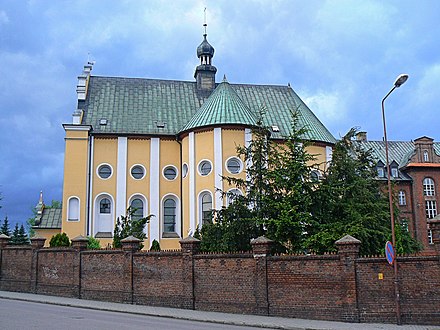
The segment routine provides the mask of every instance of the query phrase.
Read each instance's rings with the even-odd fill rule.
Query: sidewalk
[[[280,329],[305,330],[346,330],[351,329],[380,330],[440,330],[440,326],[427,326],[407,325],[399,326],[391,324],[365,324],[310,320],[293,318],[291,319],[287,318],[223,313],[188,310],[171,308],[124,304],[87,300],[51,296],[14,292],[0,291],[0,299],[11,299],[81,308],[136,314],[206,322],[235,325],[242,325],[265,328]]]

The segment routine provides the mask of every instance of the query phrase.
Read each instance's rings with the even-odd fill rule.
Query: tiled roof
[[[42,215],[40,219],[36,219],[36,222],[33,228],[44,229],[61,229],[62,212],[62,208],[52,208],[48,207],[43,209],[43,211]]]
[[[184,128],[209,96],[197,90],[196,82],[132,78],[101,77],[91,76],[89,81],[87,97],[84,104],[77,105],[84,110],[83,125],[92,125],[94,133],[165,135],[175,135]],[[267,111],[263,123],[269,126],[277,125],[281,132],[271,134],[273,138],[281,138],[288,135],[290,131],[291,111],[299,110],[299,121],[301,125],[306,126],[309,130],[305,139],[333,143],[337,141],[291,88],[286,86],[229,84],[230,86],[249,109],[256,116],[262,107]],[[107,120],[107,125],[100,125],[101,118]]]
[[[406,166],[410,158],[415,152],[415,144],[411,141],[388,141],[389,158],[390,164],[394,161],[401,167]],[[385,141],[355,141],[355,143],[359,143],[365,150],[371,150],[374,158],[381,161],[386,165],[385,145]],[[437,155],[440,155],[440,142],[434,142],[434,149]]]
[[[241,99],[227,81],[225,78],[222,83],[218,85],[209,98],[205,101],[201,107],[189,121],[181,131],[187,131],[196,128],[214,125],[229,124],[241,124],[247,126],[256,126],[256,118],[253,112],[249,108]]]

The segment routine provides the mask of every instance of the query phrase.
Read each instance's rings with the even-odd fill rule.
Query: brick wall
[[[193,240],[182,243],[182,251],[166,252],[147,252],[131,250],[104,250],[92,251],[72,248],[0,247],[0,290],[31,292],[80,298],[201,310],[358,322],[396,322],[393,268],[382,258],[358,258],[358,245],[343,241],[338,254],[318,256],[270,256],[264,246],[268,242],[260,240],[253,254],[200,254],[195,246],[198,241]],[[402,257],[398,258],[401,317],[403,323],[414,324],[440,324],[440,256]]]

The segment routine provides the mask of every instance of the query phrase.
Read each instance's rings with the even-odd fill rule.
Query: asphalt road
[[[10,330],[37,329],[57,329],[67,330],[90,329],[115,329],[119,330],[128,329],[132,330],[141,329],[191,330],[214,329],[212,330],[231,329],[241,330],[260,329],[260,328],[226,325],[202,322],[182,320],[167,318],[128,314],[62,306],[30,302],[0,299],[0,329]]]

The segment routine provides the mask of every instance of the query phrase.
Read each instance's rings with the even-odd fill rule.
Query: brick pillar
[[[251,243],[253,254],[255,261],[255,286],[254,290],[256,299],[255,313],[259,315],[270,315],[269,305],[270,307],[268,292],[267,269],[267,258],[270,254],[273,241],[263,236],[258,237],[258,238],[251,240]]]
[[[0,237],[0,290],[2,289],[1,284],[2,264],[2,259],[3,249],[6,248],[6,247],[8,243],[10,238],[6,235],[5,234],[1,234]]]
[[[44,246],[46,239],[47,238],[41,237],[32,237],[34,238],[30,238],[32,248],[35,249],[42,249]]]
[[[352,322],[360,322],[358,305],[357,300],[356,264],[356,260],[359,256],[359,250],[361,241],[349,235],[347,235],[335,242],[342,265],[342,279],[345,283],[345,299],[342,305],[343,310],[342,313],[342,318],[347,321]]]
[[[121,240],[122,249],[125,253],[125,259],[126,263],[125,264],[126,272],[127,290],[125,290],[125,294],[123,299],[124,303],[129,303],[133,304],[134,300],[134,279],[133,254],[140,250],[140,246],[141,240],[133,236],[128,237]]]
[[[182,308],[190,309],[195,310],[196,307],[195,304],[196,299],[195,294],[195,276],[194,259],[194,255],[198,253],[200,249],[200,245],[201,241],[191,236],[189,236],[184,239],[180,240],[179,242],[181,246],[183,262],[183,277],[185,281],[183,292],[185,299]]]
[[[432,237],[435,249],[438,255],[439,254],[440,256],[440,217],[438,220],[436,216],[435,218],[427,221],[430,229],[432,232]]]
[[[31,281],[30,289],[32,293],[37,293],[38,291],[38,256],[39,250],[43,248],[46,240],[46,238],[40,237],[34,237],[30,239],[33,252],[32,257]]]
[[[80,252],[87,250],[88,238],[80,235],[71,240],[71,246],[76,252],[73,263],[74,282],[73,295],[78,298],[81,298],[81,290],[82,286],[81,282],[82,274],[82,253]]]
[[[72,244],[71,247],[79,252],[87,249],[88,242],[88,238],[81,235],[79,235],[71,240]]]
[[[128,252],[136,252],[140,250],[140,244],[141,240],[133,236],[130,236],[121,240],[122,248],[123,251]]]

